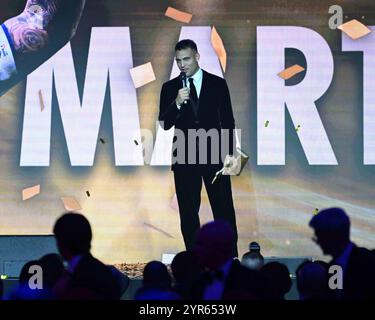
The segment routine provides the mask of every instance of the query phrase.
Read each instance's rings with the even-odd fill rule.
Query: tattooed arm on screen
[[[60,49],[74,36],[84,8],[86,0],[28,0],[22,13],[4,22],[0,29],[0,93],[5,91],[21,80],[28,74],[34,70]]]

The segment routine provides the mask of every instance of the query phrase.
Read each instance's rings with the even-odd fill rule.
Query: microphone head
[[[184,86],[186,86],[186,79],[187,81],[186,73],[182,71],[180,75],[181,79],[183,82]]]

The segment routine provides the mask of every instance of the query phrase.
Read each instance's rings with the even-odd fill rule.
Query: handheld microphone
[[[183,87],[187,87],[187,79],[186,74],[185,72],[181,72],[180,77],[181,75],[181,79],[183,83]],[[184,103],[185,104],[188,102],[185,100]]]
[[[185,72],[181,72],[180,77],[181,75],[181,79],[183,83],[183,87],[186,87],[187,85],[187,81],[186,74]]]

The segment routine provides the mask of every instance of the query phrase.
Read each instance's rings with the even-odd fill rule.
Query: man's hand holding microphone
[[[187,87],[186,74],[183,72],[182,71],[180,76],[183,83],[183,88],[179,89],[178,94],[175,101],[176,101],[177,106],[180,108],[182,105],[182,104],[186,104],[190,97],[190,89]]]

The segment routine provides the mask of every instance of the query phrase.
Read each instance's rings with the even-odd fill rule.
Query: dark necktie
[[[196,88],[194,84],[194,80],[193,78],[189,78],[190,88],[190,97],[194,100],[192,101],[196,104],[198,100],[198,98]]]
[[[198,114],[198,98],[197,93],[193,80],[193,78],[189,78],[190,90],[190,96],[191,104],[193,108],[193,111],[195,115],[196,118]]]

